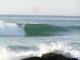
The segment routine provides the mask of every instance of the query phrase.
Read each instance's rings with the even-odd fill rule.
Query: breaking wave
[[[66,44],[62,42],[58,42],[54,43],[52,42],[50,43],[43,43],[36,46],[34,46],[38,49],[34,50],[35,49],[25,50],[17,51],[16,53],[16,51],[11,49],[11,48],[3,46],[0,46],[0,60],[20,60],[24,58],[27,58],[35,56],[41,57],[42,55],[50,52],[61,54],[67,57],[79,58],[77,59],[80,60],[80,51],[73,48],[74,47],[68,46],[67,47],[68,43],[66,46]],[[27,47],[27,46],[26,45],[26,47]]]
[[[67,33],[78,32],[76,31],[80,32],[80,26],[61,26],[46,24],[20,24],[12,23],[1,21],[0,22],[0,36],[48,36],[61,35],[65,35],[67,31]]]
[[[0,20],[0,36],[23,36],[24,34],[24,30],[16,24],[14,23],[8,23]]]

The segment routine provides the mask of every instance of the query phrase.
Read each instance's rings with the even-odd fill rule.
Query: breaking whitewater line
[[[0,20],[0,35],[3,36],[24,36],[25,34],[23,28],[19,27],[16,23],[11,23],[5,22]]]

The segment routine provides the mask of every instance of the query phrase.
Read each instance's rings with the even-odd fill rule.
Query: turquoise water
[[[68,56],[72,55],[70,56],[75,57],[79,59],[80,59],[80,39],[79,41],[80,37],[80,17],[74,16],[34,16],[26,15],[28,16],[22,15],[0,15],[0,49],[1,47],[0,54],[0,60],[19,60],[25,57],[36,56],[40,56],[45,53],[47,53],[53,51],[53,52],[57,51],[67,56]],[[70,55],[67,54],[69,53]]]

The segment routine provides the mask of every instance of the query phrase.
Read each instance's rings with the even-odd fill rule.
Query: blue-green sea
[[[43,54],[51,52],[56,52],[64,55],[68,57],[74,57],[79,59],[80,60],[80,17],[78,16],[52,16],[48,15],[50,16],[42,15],[0,15],[0,60],[21,60],[21,59],[26,57],[37,56],[41,57],[42,55]]]

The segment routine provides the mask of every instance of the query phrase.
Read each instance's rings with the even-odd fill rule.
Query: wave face
[[[63,32],[68,32],[66,31],[68,30],[63,27],[54,25],[44,24],[27,24],[24,26],[24,30],[25,30],[27,36],[46,36],[53,35]]]
[[[43,43],[36,46],[34,46],[38,49],[34,50],[33,49],[29,50],[24,50],[26,51],[22,50],[24,51],[19,51],[17,52],[8,47],[2,46],[0,46],[0,60],[21,60],[21,59],[35,56],[41,57],[42,55],[50,52],[61,54],[67,57],[78,58],[80,60],[80,55],[78,50],[76,50],[70,46],[68,46],[62,42],[58,42],[54,43],[53,42],[49,43]]]
[[[23,36],[24,34],[24,30],[16,24],[14,23],[9,23],[1,21],[0,22],[0,36]]]
[[[48,36],[61,35],[66,35],[66,33],[73,33],[78,32],[79,34],[80,30],[80,26],[60,26],[47,24],[25,24],[24,29],[26,36]]]

